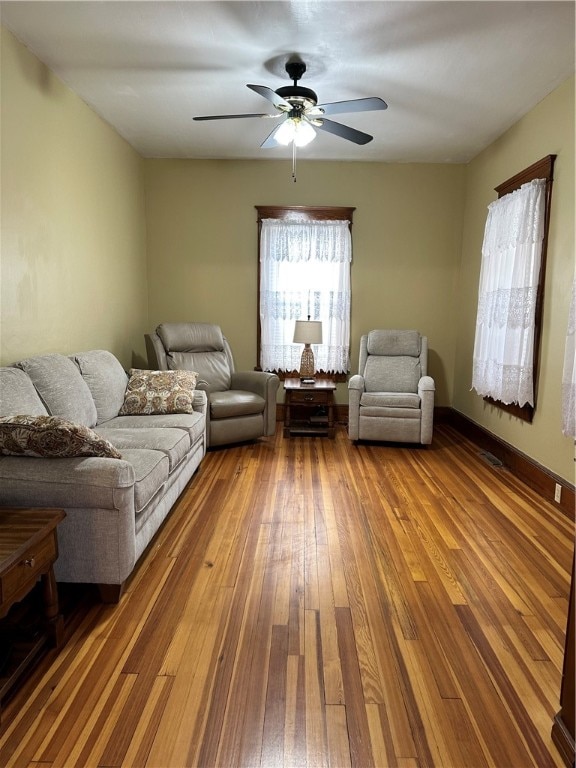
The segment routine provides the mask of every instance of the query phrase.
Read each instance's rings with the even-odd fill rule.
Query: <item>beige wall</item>
[[[331,205],[354,206],[352,283],[351,370],[357,371],[359,336],[374,327],[419,328],[431,340],[430,371],[437,381],[438,403],[444,405],[451,403],[455,339],[455,291],[461,234],[464,167],[457,165],[395,165],[364,163],[308,162],[302,157],[298,164],[298,181],[293,183],[289,161],[210,161],[146,160],[146,186],[149,267],[150,329],[164,321],[198,321],[219,323],[232,346],[238,369],[256,366],[257,276],[257,230],[255,205]],[[346,385],[339,385],[338,401],[347,402]]]
[[[143,162],[139,155],[8,32],[3,29],[1,40],[1,258],[0,361],[5,365],[26,356],[55,351],[65,353],[92,348],[106,348],[116,353],[126,366],[131,365],[133,350],[143,352],[142,332],[147,320],[147,289],[145,235]]]
[[[534,109],[470,163],[466,173],[466,203],[464,217],[462,256],[460,271],[455,378],[453,406],[479,424],[500,437],[563,478],[574,483],[574,452],[573,441],[563,436],[561,430],[561,383],[565,340],[572,282],[575,268],[574,255],[575,198],[574,193],[574,77],[551,94]],[[477,296],[483,234],[488,204],[497,197],[494,187],[548,154],[556,154],[545,284],[544,320],[538,388],[538,401],[533,423],[527,424],[487,404],[474,392],[470,391]]]

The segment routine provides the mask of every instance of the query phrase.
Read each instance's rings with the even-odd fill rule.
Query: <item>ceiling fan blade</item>
[[[275,107],[279,108],[279,109],[288,111],[288,110],[292,109],[292,105],[270,88],[266,86],[250,84],[246,86],[273,103]]]
[[[385,101],[378,97],[371,97],[317,105],[306,112],[310,116],[314,116],[317,114],[336,114],[358,112],[381,110],[387,109],[387,105]]]
[[[272,148],[277,147],[282,145],[276,140],[276,135],[280,126],[286,121],[282,119],[282,122],[278,125],[277,125],[260,146],[263,148]]]
[[[373,140],[372,136],[340,123],[323,118],[317,122],[314,120],[313,125],[318,128],[360,145],[366,144]]]
[[[247,113],[245,114],[217,115],[207,116],[201,116],[193,117],[193,120],[200,121],[214,120],[227,119],[250,118],[263,118],[276,117],[276,115],[271,115],[264,113]]]

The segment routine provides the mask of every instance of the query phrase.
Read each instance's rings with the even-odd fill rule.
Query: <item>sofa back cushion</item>
[[[14,367],[1,367],[0,372],[0,416],[11,416],[27,414],[33,416],[49,415],[28,375],[21,369]]]
[[[72,355],[72,358],[78,367],[83,378],[89,388],[96,407],[97,415],[97,425],[105,422],[117,416],[123,405],[128,381],[128,375],[118,360],[111,352],[104,350],[93,350]]]
[[[53,416],[59,416],[72,422],[90,427],[95,426],[97,421],[97,410],[89,388],[75,363],[68,357],[58,354],[49,354],[19,361],[16,365],[29,376],[49,414]]]

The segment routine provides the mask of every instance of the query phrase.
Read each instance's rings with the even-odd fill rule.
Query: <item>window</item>
[[[489,402],[527,421],[531,422],[536,402],[536,389],[549,216],[554,156],[546,157],[497,187],[499,199],[490,204],[484,236],[477,316],[472,387]]]
[[[345,379],[349,366],[351,235],[350,230],[353,208],[257,207],[259,231],[259,298],[258,353],[260,367],[264,370],[272,370],[284,375],[292,374],[299,368],[303,345],[293,343],[295,320],[318,320],[322,322],[322,344],[314,347],[316,367],[319,372]]]

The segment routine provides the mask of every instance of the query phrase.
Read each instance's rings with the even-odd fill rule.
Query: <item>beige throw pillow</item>
[[[118,415],[151,415],[177,413],[193,413],[194,392],[198,376],[197,372],[180,370],[170,371],[158,371],[131,369],[123,406]]]

